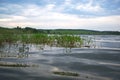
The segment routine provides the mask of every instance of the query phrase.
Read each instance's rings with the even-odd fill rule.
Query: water
[[[96,46],[96,48],[73,48],[70,53],[69,50],[66,54],[66,49],[61,47],[62,48],[53,47],[51,48],[47,46],[45,46],[45,50],[40,50],[40,46],[34,45],[28,45],[26,46],[31,46],[28,57],[18,58],[14,57],[4,58],[0,58],[1,62],[9,62],[16,63],[35,64],[40,66],[34,67],[0,67],[0,80],[120,80],[120,36],[112,35],[96,35],[94,36],[87,36],[94,38],[94,40],[93,42]],[[76,72],[81,76],[76,77],[66,76],[57,75],[53,74],[53,71],[61,71],[72,72]],[[18,53],[16,48],[16,50],[15,52],[13,47],[9,50],[13,50],[8,54]],[[5,54],[6,51],[4,51]],[[1,53],[3,53],[4,52],[0,52]]]
[[[102,48],[110,48],[115,49],[116,48],[120,49],[120,36],[110,35],[100,35],[95,37],[97,38],[95,40],[97,44],[100,44],[98,45]]]

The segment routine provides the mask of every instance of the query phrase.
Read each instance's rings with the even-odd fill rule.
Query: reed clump
[[[31,65],[19,63],[0,63],[0,66],[7,67],[31,67]]]
[[[71,48],[69,49],[76,47],[82,47],[84,45],[84,41],[86,41],[79,36],[75,35],[52,35],[44,34],[40,34],[36,33],[38,34],[21,34],[17,35],[13,34],[6,34],[0,35],[0,45],[2,45],[4,43],[12,44],[13,43],[17,43],[19,40],[23,45],[27,44],[31,44],[44,45],[42,46],[47,45],[52,47],[53,46],[60,47]],[[91,38],[88,42],[87,40],[88,44],[90,44]]]

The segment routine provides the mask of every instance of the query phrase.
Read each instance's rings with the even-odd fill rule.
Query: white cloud
[[[54,4],[49,4],[45,7],[49,10],[53,10],[55,6]]]
[[[49,28],[54,29],[60,28],[79,29],[86,29],[103,30],[113,30],[120,31],[120,27],[118,26],[120,26],[119,19],[120,21],[120,16],[106,16],[102,17],[88,18],[84,18],[78,17],[78,15],[67,14],[55,11],[54,10],[55,5],[51,4],[45,6],[44,7],[40,7],[36,5],[32,5],[24,6],[27,8],[23,8],[21,11],[19,15],[9,15],[9,17],[5,18],[1,18],[0,21],[0,25],[3,26],[12,26],[16,27],[17,26],[21,26],[23,27],[28,26],[36,28],[41,28],[45,29]]]
[[[90,0],[88,3],[84,4],[80,4],[78,3],[76,7],[77,10],[85,11],[90,12],[101,12],[105,10],[97,3],[95,4],[97,5],[93,5],[93,0]]]
[[[103,14],[104,10],[100,5],[100,4],[95,2],[92,0],[88,0],[88,2],[86,3],[79,2],[79,1],[75,3],[72,3],[75,1],[71,0],[66,0],[63,2],[64,3],[58,6],[56,7],[58,8],[53,8],[57,11],[62,12],[66,11],[64,12],[69,11],[72,9],[73,10],[83,11],[81,12],[95,13],[95,14],[101,12],[102,12]],[[93,5],[93,3],[94,3],[94,4]]]
[[[93,6],[92,6],[88,4],[86,5],[79,5],[75,8],[78,10],[88,11],[93,12],[97,12],[102,11],[102,9],[99,5]]]
[[[70,0],[65,0],[64,5],[71,5],[72,1]]]
[[[63,3],[60,6],[59,4],[56,4],[57,7],[55,8],[54,9],[59,12],[63,12],[68,10],[70,10],[76,7],[75,6],[76,4],[74,4],[72,3],[73,0],[64,0]],[[58,5],[58,6],[57,6]]]
[[[3,18],[5,19],[0,19],[1,24],[2,22],[11,21],[11,19],[7,18]]]

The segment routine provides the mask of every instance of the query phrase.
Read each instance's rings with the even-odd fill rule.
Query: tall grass
[[[57,41],[59,46],[67,48],[80,47],[81,47],[81,46],[83,43],[83,41],[80,36],[70,35],[61,35],[57,37]]]
[[[52,36],[45,34],[23,34],[19,35],[11,34],[3,34],[5,35],[0,35],[0,44],[5,43],[10,43],[8,44],[15,43],[18,41],[22,42],[20,43],[29,44],[36,44],[45,45],[54,46],[65,47],[69,48],[78,47],[82,47],[84,41],[85,40],[80,37],[81,36],[71,35],[52,35]],[[91,40],[91,38],[89,39],[87,39],[87,44],[90,44]]]
[[[68,52],[68,51],[71,52],[71,49],[75,47],[81,47],[83,45],[83,39],[80,36],[75,36],[75,35],[61,35],[56,37],[57,43],[58,46],[60,46],[60,47],[65,47],[66,48],[66,52]],[[69,49],[67,49],[68,47]],[[69,50],[70,49],[70,50]]]
[[[30,37],[30,43],[40,44],[44,45],[47,44],[48,37],[47,34],[32,34]]]
[[[1,45],[3,43],[10,43],[8,44],[15,43],[17,41],[18,41],[17,35],[13,34],[0,34],[0,41]]]
[[[28,49],[30,48],[26,47],[27,44],[31,44],[42,45],[42,47],[43,49],[45,45],[52,46],[50,47],[54,46],[59,47],[63,47],[71,49],[76,47],[80,47],[79,48],[83,46],[85,41],[86,40],[80,37],[81,36],[73,35],[55,35],[39,34],[21,34],[17,35],[13,34],[2,34],[4,35],[0,35],[0,45],[9,44],[9,45],[12,44],[17,44],[18,41],[22,43],[19,44],[23,44],[22,48],[19,49],[21,53],[22,50],[23,52],[27,49]],[[86,43],[89,44],[90,44],[91,40],[92,39],[87,39]]]

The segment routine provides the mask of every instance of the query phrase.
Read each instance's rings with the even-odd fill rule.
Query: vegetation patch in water
[[[57,71],[55,71],[52,73],[58,75],[71,76],[76,76],[76,77],[80,75],[78,73],[70,72]]]
[[[16,63],[0,63],[0,66],[7,67],[37,67],[39,65],[32,65],[28,64]]]
[[[81,36],[77,35],[54,35],[40,34],[36,33],[38,34],[21,34],[17,35],[13,34],[8,34],[0,35],[0,48],[4,53],[5,49],[3,48],[6,48],[7,53],[10,53],[14,46],[14,50],[15,48],[17,53],[18,51],[18,55],[20,53],[19,57],[23,57],[24,54],[28,56],[29,55],[25,53],[29,53],[29,50],[31,46],[28,45],[30,44],[41,45],[40,49],[43,50],[44,50],[46,45],[52,47],[64,47],[66,50],[67,53],[68,51],[71,52],[71,49],[74,48],[89,47],[89,49],[91,45],[89,44],[93,41],[92,40],[91,38],[86,40],[87,39],[83,39]]]

